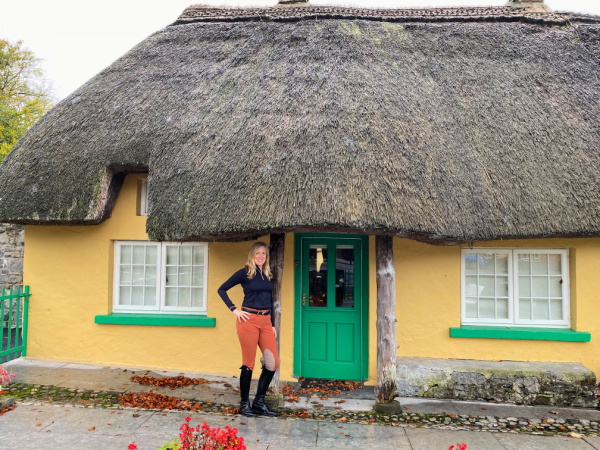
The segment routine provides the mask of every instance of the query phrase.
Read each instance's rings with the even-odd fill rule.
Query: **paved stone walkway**
[[[181,411],[173,412],[124,408],[118,405],[119,393],[148,391],[151,387],[131,382],[132,374],[165,377],[179,374],[18,359],[4,365],[18,375],[12,388],[18,399],[17,408],[0,416],[0,449],[125,449],[133,441],[142,449],[153,449],[178,437],[180,426],[188,414],[196,424],[205,420],[212,426],[237,428],[250,449],[355,448],[447,450],[450,445],[462,442],[467,443],[469,449],[600,449],[598,429],[600,411],[591,409],[518,406],[471,402],[439,401],[410,398],[400,398],[404,412],[397,416],[375,416],[372,411],[374,401],[368,389],[357,392],[344,392],[333,398],[325,399],[302,397],[298,403],[287,403],[278,418],[247,418],[223,413],[227,407],[237,404],[237,378],[185,373],[186,376],[207,379],[208,383],[179,389],[157,388],[161,394],[201,402],[202,406],[197,412]],[[304,419],[297,418],[299,412],[303,412]]]

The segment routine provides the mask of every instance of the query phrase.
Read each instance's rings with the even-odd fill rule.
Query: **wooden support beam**
[[[270,235],[270,266],[273,277],[272,279],[274,286],[272,298],[274,306],[274,321],[277,332],[277,350],[279,355],[280,345],[281,313],[281,288],[284,263],[285,237],[285,233],[275,233]],[[269,395],[275,395],[279,394],[279,368],[274,376],[269,389]]]
[[[388,403],[393,401],[396,390],[396,380],[397,376],[396,369],[396,301],[395,274],[393,252],[393,237],[377,235],[375,239],[376,243],[376,272],[377,294],[377,317],[376,321],[377,337],[377,384],[375,388],[377,403]]]

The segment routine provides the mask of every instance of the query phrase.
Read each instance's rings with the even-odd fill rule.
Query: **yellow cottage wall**
[[[216,318],[216,327],[137,326],[94,324],[94,316],[111,313],[114,240],[147,240],[145,216],[135,216],[137,196],[137,181],[145,175],[128,175],[125,180],[110,218],[98,226],[25,226],[25,238],[24,283],[30,285],[32,294],[29,314],[28,357],[48,360],[219,374],[236,374],[241,363],[241,353],[235,329],[235,318],[217,294],[218,287],[245,263],[251,243],[208,243],[208,317]],[[293,317],[293,273],[287,270],[283,278],[282,307],[287,312],[283,315],[281,329],[281,379],[292,379]],[[289,235],[283,263],[288,267],[293,267],[293,236]],[[230,291],[231,299],[240,306],[243,295],[239,286]],[[257,368],[260,355],[257,351]]]
[[[28,358],[193,372],[232,374],[236,372],[242,359],[235,330],[234,318],[217,294],[217,287],[244,263],[251,243],[209,243],[208,290],[208,316],[216,318],[216,327],[192,327],[105,325],[94,324],[94,316],[112,312],[113,240],[147,240],[145,216],[136,216],[137,182],[145,175],[128,175],[125,180],[110,219],[97,226],[25,226],[24,282],[31,286],[30,321],[28,340]],[[592,333],[591,343],[449,338],[449,327],[460,327],[460,247],[433,246],[405,239],[394,239],[397,300],[397,339],[399,356],[442,358],[581,362],[600,375],[600,347],[597,343],[600,323],[595,305],[600,286],[597,275],[600,264],[600,239],[558,239],[518,240],[478,243],[483,247],[558,247],[570,249],[572,328]],[[293,380],[294,310],[294,234],[286,234],[282,293],[281,358],[281,380]],[[369,243],[369,385],[376,380],[376,326],[375,238],[371,236]],[[241,287],[236,287],[229,293],[238,306],[242,299]]]

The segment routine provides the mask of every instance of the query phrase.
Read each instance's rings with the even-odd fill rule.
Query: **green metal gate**
[[[26,356],[27,340],[28,311],[29,297],[29,286],[16,286],[9,288],[8,293],[4,287],[0,292],[0,325],[2,332],[2,345],[0,348],[0,364],[22,356]]]

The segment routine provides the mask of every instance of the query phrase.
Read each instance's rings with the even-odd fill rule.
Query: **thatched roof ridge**
[[[600,22],[599,17],[580,14],[562,13],[555,13],[538,6],[522,7],[505,6],[501,7],[461,7],[439,8],[377,9],[349,7],[323,6],[278,6],[266,8],[217,8],[200,5],[194,5],[187,8],[176,21],[174,25],[185,24],[197,22],[250,21],[285,21],[337,19],[355,19],[394,22],[400,23],[415,22],[451,22],[464,21],[473,22],[480,21],[541,23],[551,25],[567,25],[570,20]]]
[[[124,173],[149,171],[150,205],[147,227],[150,239],[243,239],[275,231],[320,230],[399,235],[430,242],[447,243],[518,237],[565,236],[600,236],[600,24],[575,20],[568,27],[509,21],[443,21],[394,23],[363,19],[306,19],[293,21],[195,21],[168,27],[149,37],[54,108],[24,136],[0,167],[0,222],[93,224],[107,219]]]

